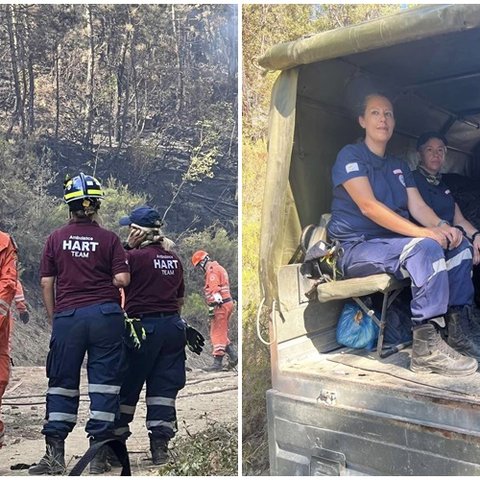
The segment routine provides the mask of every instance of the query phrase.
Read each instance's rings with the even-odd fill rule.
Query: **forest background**
[[[268,475],[268,448],[266,406],[265,392],[270,388],[270,360],[269,347],[258,339],[256,322],[258,309],[262,299],[258,275],[260,227],[263,195],[266,171],[269,103],[271,91],[279,72],[265,72],[255,61],[275,44],[294,40],[301,37],[358,23],[398,12],[413,5],[400,4],[392,5],[370,4],[270,5],[244,5],[242,9],[242,47],[243,51],[242,106],[242,296],[243,353],[242,370],[242,408],[243,462],[242,469],[244,475]],[[268,339],[269,309],[263,308],[260,318],[260,333],[264,339]]]
[[[204,278],[200,272],[194,272],[190,262],[191,254],[198,249],[205,249],[230,272],[233,294],[237,299],[237,185],[238,181],[237,132],[237,7],[233,5],[0,5],[0,229],[12,235],[18,245],[20,268],[32,319],[28,325],[16,323],[13,342],[13,358],[17,365],[44,365],[50,333],[40,298],[38,265],[45,240],[52,230],[68,221],[68,210],[62,199],[64,178],[82,171],[102,180],[106,195],[100,210],[103,225],[125,238],[128,231],[118,226],[118,219],[136,206],[148,203],[164,214],[166,234],[175,241],[185,269],[186,297],[184,316],[208,337],[207,309],[202,296]],[[200,357],[206,363],[211,361],[208,354]]]

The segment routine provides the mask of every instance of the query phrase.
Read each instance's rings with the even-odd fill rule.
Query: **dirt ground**
[[[0,476],[28,475],[27,470],[10,469],[21,464],[30,465],[39,461],[45,450],[44,438],[41,432],[45,410],[45,395],[47,384],[44,367],[14,367],[9,385],[5,394],[2,408],[6,431],[5,445],[0,451]],[[208,373],[196,368],[187,372],[187,385],[179,394],[177,401],[178,437],[204,430],[210,422],[232,423],[237,421],[238,376],[235,370]],[[143,391],[137,410],[134,422],[131,426],[132,434],[127,444],[130,455],[132,474],[136,476],[155,475],[158,468],[151,463],[148,436],[145,426],[146,408]],[[89,402],[86,388],[87,384],[85,372],[82,373],[80,404],[77,425],[66,441],[66,455],[67,471],[71,470],[78,460],[88,448],[88,442],[84,429],[88,416]],[[115,468],[107,475],[120,475],[120,468]],[[84,475],[89,473],[87,468]]]

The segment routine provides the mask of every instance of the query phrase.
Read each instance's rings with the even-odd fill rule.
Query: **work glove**
[[[140,319],[136,318],[128,318],[125,313],[125,323],[127,331],[128,336],[132,344],[135,349],[140,349],[142,342],[146,340],[146,333]]]
[[[29,321],[29,315],[28,311],[24,311],[19,314],[19,318],[22,322],[23,324],[27,324]]]
[[[220,293],[214,293],[213,296],[214,301],[217,305],[221,305],[223,302],[223,300]]]
[[[186,330],[187,346],[189,350],[198,355],[200,355],[202,351],[205,344],[205,340],[202,334],[197,330],[193,327],[189,325],[185,322],[186,324]]]
[[[215,306],[213,305],[209,305],[208,308],[208,316],[209,320],[212,320],[214,317],[215,316],[214,311]]]

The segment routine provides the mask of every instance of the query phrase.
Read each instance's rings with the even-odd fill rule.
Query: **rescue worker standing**
[[[146,426],[149,431],[151,453],[153,463],[157,465],[166,463],[168,458],[168,442],[174,437],[177,427],[175,402],[178,392],[185,386],[186,378],[185,368],[186,324],[179,315],[184,301],[184,289],[183,266],[176,254],[172,252],[173,242],[164,236],[160,228],[162,224],[160,213],[148,206],[141,206],[132,211],[130,215],[120,220],[120,225],[130,226],[127,249],[132,278],[129,286],[125,290],[125,307],[128,317],[144,329],[146,336],[139,349],[131,348],[127,361],[127,371],[123,381],[120,396],[120,419],[115,422],[115,434],[125,441],[131,434],[129,424],[133,419],[137,403],[144,384],[146,383],[146,401],[147,409]]]
[[[99,226],[97,222],[101,199],[104,195],[101,185],[94,177],[81,173],[64,183],[64,199],[70,210],[70,220],[68,224],[54,231],[47,239],[42,256],[40,269],[43,298],[52,332],[46,368],[49,379],[46,402],[46,421],[42,430],[46,440],[46,454],[37,465],[30,467],[29,475],[47,475],[63,473],[65,469],[64,444],[66,438],[76,424],[80,393],[79,389],[81,366],[87,351],[88,392],[90,399],[90,416],[86,428],[91,444],[113,438],[114,420],[118,411],[121,380],[121,367],[124,326],[124,313],[121,308],[119,288],[127,286],[130,280],[129,268],[125,252],[117,235]],[[91,465],[90,473],[103,473],[95,470],[95,458]]]
[[[206,302],[209,308],[210,328],[210,337],[213,349],[214,363],[203,370],[208,371],[220,371],[222,367],[223,358],[227,352],[230,360],[229,366],[233,367],[237,365],[238,359],[235,349],[228,337],[228,329],[229,321],[233,311],[233,303],[230,291],[228,272],[216,261],[212,261],[206,251],[200,250],[194,253],[191,260],[194,267],[199,266],[205,273],[205,282],[204,291]]]
[[[17,260],[16,247],[10,236],[3,232],[0,232],[0,405],[8,383],[10,370],[9,342],[10,332],[10,308],[14,298],[15,294],[17,279],[17,269],[16,262]],[[0,448],[2,447],[4,436],[4,424],[0,418]]]

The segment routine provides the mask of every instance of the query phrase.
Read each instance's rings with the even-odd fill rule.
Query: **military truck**
[[[415,374],[408,369],[410,352],[408,348],[382,359],[375,351],[345,349],[337,344],[335,333],[338,317],[349,293],[341,290],[341,282],[330,284],[330,300],[314,294],[322,288],[300,274],[302,258],[297,255],[302,230],[309,224],[318,224],[329,213],[332,192],[331,169],[339,149],[363,136],[362,131],[351,109],[352,100],[368,83],[389,92],[394,104],[396,127],[389,145],[389,152],[402,157],[414,166],[416,140],[423,131],[440,130],[448,139],[447,170],[480,182],[480,5],[424,6],[379,19],[274,46],[258,62],[264,69],[281,72],[273,88],[271,104],[268,161],[261,230],[260,274],[265,304],[271,312],[270,333],[272,374],[272,387],[267,393],[270,466],[273,475],[480,475],[480,373],[458,379],[432,374]]]

